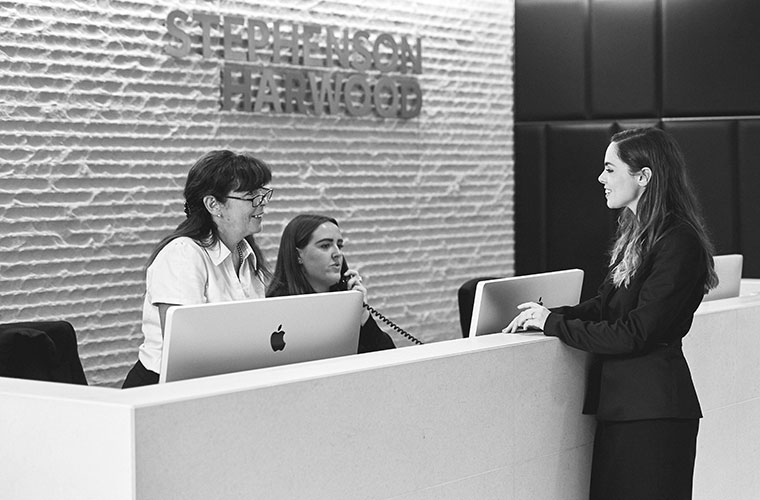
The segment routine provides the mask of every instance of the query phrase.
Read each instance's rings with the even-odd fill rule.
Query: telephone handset
[[[341,276],[339,281],[336,286],[336,290],[339,291],[346,291],[348,288],[348,279],[345,275],[345,271],[347,270],[347,267],[344,259],[344,262],[341,268]]]
[[[367,309],[372,314],[389,326],[394,330],[412,342],[419,345],[425,344],[407,332],[374,308],[370,306],[365,302],[363,302],[363,307]],[[336,290],[344,291],[348,289],[348,279],[345,275],[348,269],[348,266],[344,257],[341,269],[341,276],[340,281],[335,285]]]

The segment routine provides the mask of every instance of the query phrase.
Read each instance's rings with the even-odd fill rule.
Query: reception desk
[[[594,419],[581,414],[587,354],[563,346],[558,340],[535,334],[484,336],[241,373],[126,390],[0,379],[0,477],[3,498],[18,499],[289,499],[464,499],[579,500],[587,498]],[[694,499],[730,498],[734,500],[755,498],[760,484],[756,471],[760,463],[760,419],[760,294],[702,304],[684,345],[705,415],[700,428]]]

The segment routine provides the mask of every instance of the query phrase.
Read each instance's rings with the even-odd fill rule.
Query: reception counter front
[[[247,498],[286,499],[462,499],[579,500],[587,498],[594,419],[581,414],[587,355],[540,335],[492,335],[153,386],[121,390],[0,378],[0,478],[4,499],[224,499]],[[705,415],[700,428],[694,499],[730,498],[734,500],[754,498],[760,486],[756,471],[760,464],[760,338],[760,294],[703,303],[684,345]]]

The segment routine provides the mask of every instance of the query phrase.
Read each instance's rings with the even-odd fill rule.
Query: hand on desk
[[[539,302],[527,302],[516,306],[523,311],[513,319],[507,327],[502,330],[502,333],[518,333],[531,330],[543,330],[545,323],[550,311]]]

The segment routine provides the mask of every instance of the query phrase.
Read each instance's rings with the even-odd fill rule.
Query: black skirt
[[[599,421],[596,428],[591,475],[590,500],[690,500],[692,496],[692,486],[699,419],[653,419],[622,422]]]

